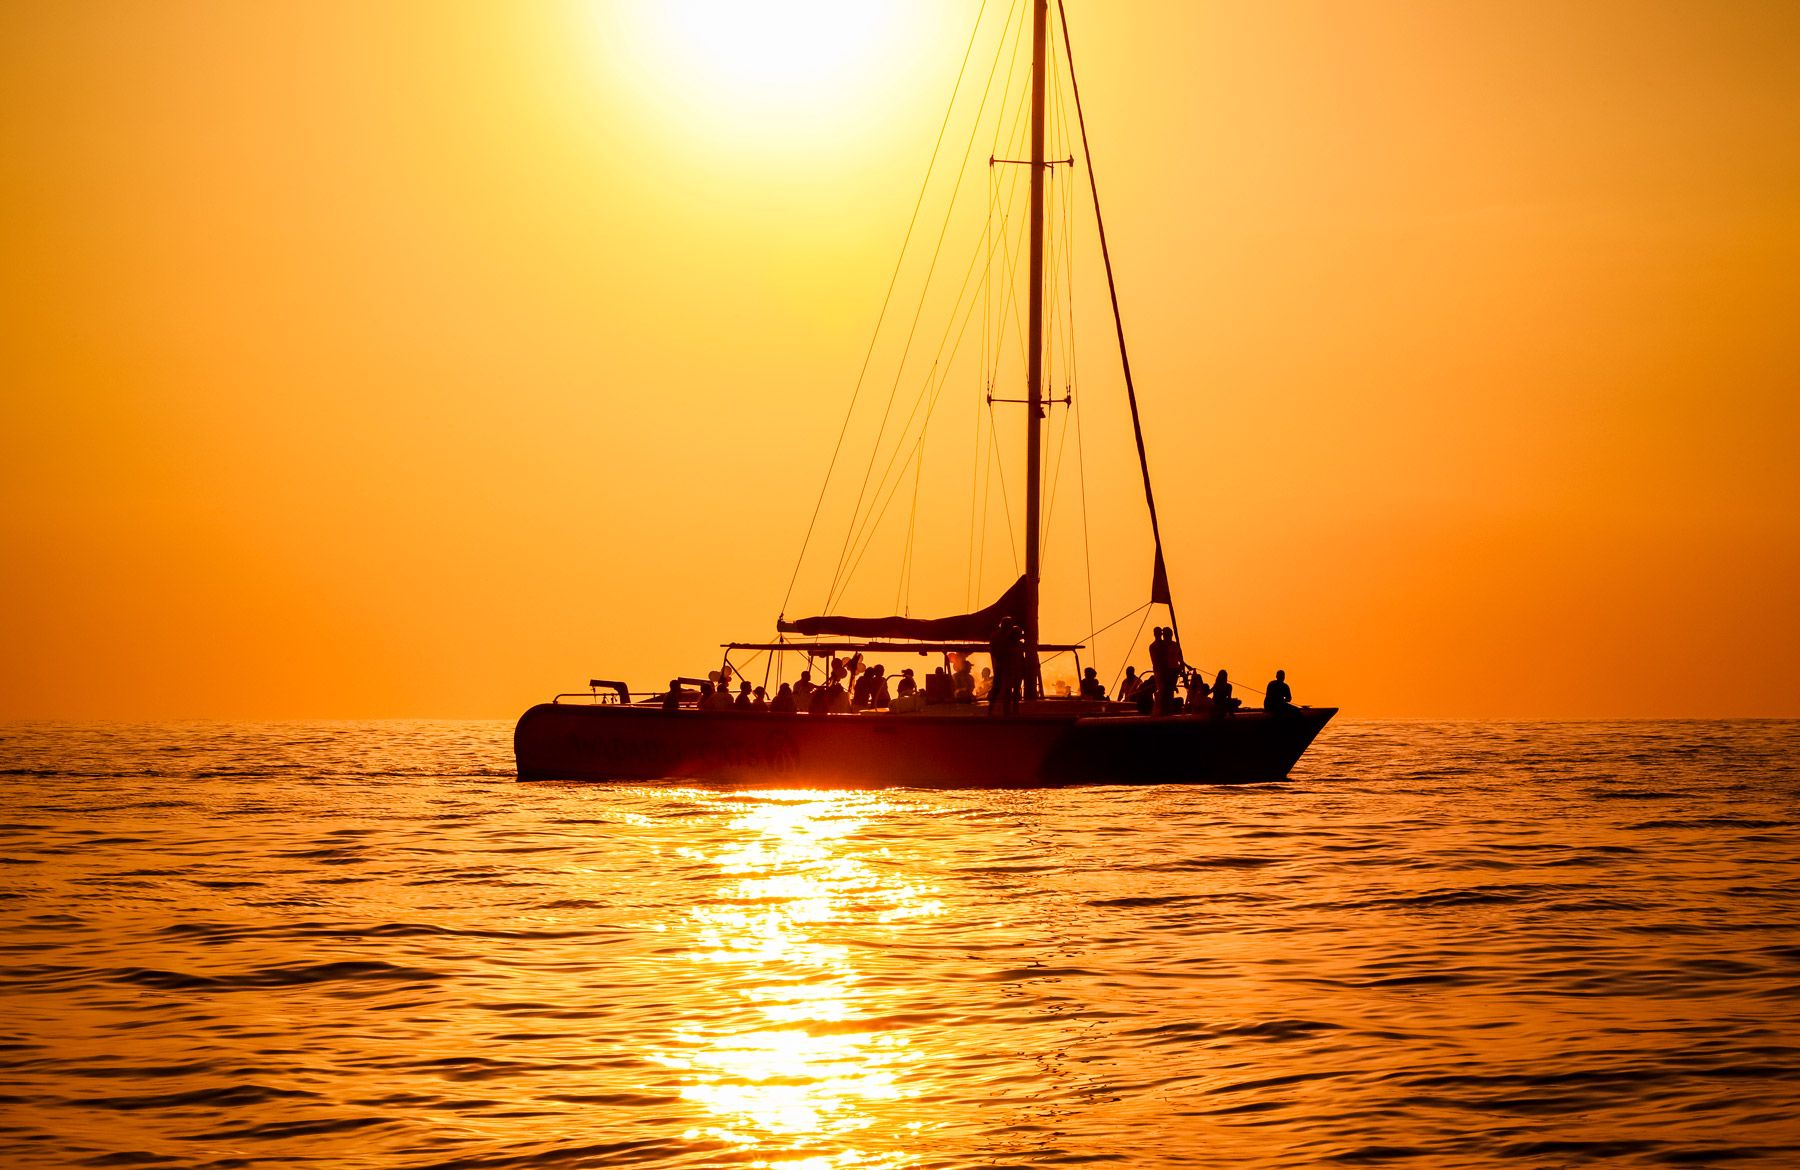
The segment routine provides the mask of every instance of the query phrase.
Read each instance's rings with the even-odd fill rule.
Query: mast
[[[1026,603],[1025,607],[1026,695],[1037,698],[1039,690],[1039,589],[1040,567],[1043,389],[1044,190],[1045,174],[1045,106],[1048,0],[1033,0],[1033,43],[1030,210],[1026,494]]]

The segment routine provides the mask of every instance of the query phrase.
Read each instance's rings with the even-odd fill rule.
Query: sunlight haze
[[[903,267],[871,372],[800,572],[794,569],[981,3],[596,3],[9,5],[0,10],[0,235],[7,259],[0,330],[0,715],[12,718],[508,717],[597,676],[648,688],[718,666],[719,642],[770,638],[790,580],[789,618],[823,612],[923,269]],[[1068,18],[1187,656],[1255,685],[1285,667],[1299,699],[1362,717],[1567,718],[1800,716],[1800,7],[1781,3],[1068,3]],[[1148,528],[1081,168],[1052,176],[1069,228],[1064,347],[1083,430],[1048,424],[1059,480],[1047,538],[1046,638],[1077,638],[1146,600]],[[891,478],[893,503],[837,601],[844,612],[950,614],[991,602],[1012,579],[1001,477],[987,481],[980,320],[936,368],[945,396],[915,478]],[[1005,198],[990,136],[952,118],[938,168],[976,156],[959,199]],[[945,312],[919,326],[919,354],[935,352],[981,226],[947,232]],[[1021,415],[1001,403],[991,424],[1017,524]],[[980,96],[1007,4],[990,0],[963,85]],[[908,259],[929,260],[949,186],[929,187]],[[1017,344],[999,332],[996,396],[1018,396]],[[1135,619],[1096,644],[1107,677],[1123,665]]]

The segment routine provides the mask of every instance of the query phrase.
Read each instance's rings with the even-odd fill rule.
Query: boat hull
[[[975,712],[780,716],[742,712],[667,711],[647,707],[550,703],[528,709],[515,728],[515,750],[520,780],[676,780],[828,788],[931,787],[1031,787],[1088,784],[1238,783],[1282,780],[1337,709],[1305,708],[1280,716],[1254,711],[1223,719],[1030,713],[997,720]]]

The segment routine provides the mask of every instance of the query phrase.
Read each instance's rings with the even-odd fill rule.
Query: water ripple
[[[392,723],[0,727],[0,774],[10,797],[0,843],[0,1164],[12,1167],[439,1167],[757,1166],[820,1170],[1115,1164],[1217,1168],[1800,1165],[1800,769],[1800,726],[1785,724],[1336,724],[1290,783],[1234,789],[1117,788],[1011,792],[738,792],[714,786],[514,784],[505,724]]]

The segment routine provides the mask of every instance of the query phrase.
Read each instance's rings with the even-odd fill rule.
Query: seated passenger
[[[714,687],[712,681],[704,681],[699,684],[699,697],[696,705],[698,710],[705,711],[713,710],[713,703]]]
[[[753,705],[752,692],[752,686],[746,679],[740,682],[739,691],[734,704],[735,709],[749,710]]]
[[[831,686],[813,688],[811,694],[808,707],[809,714],[816,716],[823,716],[829,713],[831,701]]]
[[[1233,687],[1229,680],[1227,671],[1223,667],[1216,673],[1212,693],[1212,703],[1214,714],[1221,716],[1229,716],[1242,706],[1242,702],[1233,696]]]
[[[1267,684],[1265,690],[1264,709],[1270,713],[1284,715],[1296,713],[1298,709],[1293,703],[1291,689],[1285,680],[1285,670],[1277,670],[1275,679]]]
[[[1140,686],[1140,679],[1134,667],[1127,666],[1124,676],[1120,684],[1117,697],[1119,701],[1126,702],[1134,701]]]
[[[792,692],[797,705],[805,705],[810,703],[810,697],[816,689],[816,685],[812,682],[810,670],[802,670],[798,680],[792,687]]]
[[[685,693],[682,689],[679,679],[671,679],[668,690],[662,697],[661,706],[663,710],[669,711],[679,710]]]
[[[868,709],[873,703],[874,675],[872,671],[860,673],[855,679],[850,692],[851,707],[856,710]]]
[[[770,713],[778,715],[789,715],[796,714],[798,709],[793,689],[788,683],[782,683],[770,705]]]
[[[917,690],[917,684],[914,678],[914,672],[912,668],[902,668],[901,676],[896,683],[894,693],[897,698],[906,698],[912,696]]]
[[[829,713],[845,714],[851,711],[850,696],[840,681],[834,681],[824,690],[827,697],[827,709]]]
[[[958,663],[952,677],[954,701],[958,703],[973,703],[975,699],[975,683],[972,664],[968,658],[963,657]]]
[[[1212,707],[1212,690],[1197,669],[1189,672],[1186,682],[1187,686],[1186,710],[1191,714],[1209,714]]]
[[[872,709],[887,709],[891,702],[884,665],[877,664],[871,669],[872,681],[869,686],[869,700],[868,707]]]
[[[768,713],[770,704],[765,688],[759,685],[754,688],[752,695],[751,710],[758,714]]]
[[[1156,689],[1145,679],[1137,689],[1132,700],[1140,714],[1149,715],[1155,712]]]
[[[975,697],[978,701],[987,698],[991,694],[994,683],[994,677],[991,667],[983,667],[975,684]]]
[[[1098,680],[1096,668],[1088,667],[1084,671],[1080,684],[1080,697],[1085,700],[1105,701],[1106,697],[1106,692],[1102,683]]]
[[[927,676],[925,688],[925,701],[927,705],[947,704],[954,701],[954,689],[950,675],[940,666]]]

